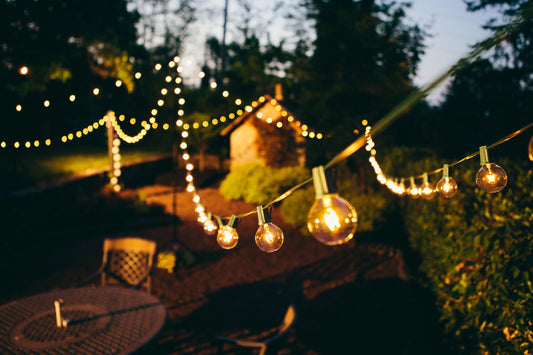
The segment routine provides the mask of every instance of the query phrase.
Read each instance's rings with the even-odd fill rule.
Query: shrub
[[[356,231],[363,232],[375,230],[381,221],[383,221],[385,213],[390,206],[390,196],[387,200],[386,191],[363,191],[357,181],[359,180],[357,175],[350,172],[341,167],[342,173],[336,178],[336,184],[338,187],[339,195],[351,203],[357,211],[359,223]],[[314,188],[312,182],[309,185],[295,192],[284,201],[281,207],[282,215],[285,221],[292,225],[297,227],[303,232],[308,234],[306,226],[307,222],[307,215],[312,204],[315,198]]]
[[[412,248],[419,253],[421,260],[419,270],[424,281],[435,293],[450,347],[457,353],[468,354],[531,354],[533,347],[533,290],[531,282],[533,267],[533,171],[510,162],[497,162],[507,171],[509,184],[501,193],[491,194],[482,191],[474,184],[474,176],[480,164],[472,160],[468,168],[462,169],[464,163],[451,172],[459,185],[460,193],[449,201],[438,197],[432,200],[406,200],[404,216]]]
[[[311,175],[307,169],[299,167],[286,167],[277,169],[252,163],[233,168],[220,185],[220,192],[226,199],[233,200],[243,200],[250,203],[261,205],[272,201],[281,194],[295,185],[308,178]]]

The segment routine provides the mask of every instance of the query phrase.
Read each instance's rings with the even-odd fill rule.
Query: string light
[[[277,226],[271,222],[271,213],[270,209],[264,209],[263,206],[258,206],[257,209],[258,223],[259,227],[255,234],[255,242],[259,249],[265,252],[270,253],[274,252],[280,249],[283,244],[284,240],[284,235],[281,229]]]
[[[503,169],[499,166],[493,163],[489,163],[487,148],[486,146],[480,146],[480,161],[481,167],[476,174],[476,184],[484,191],[490,193],[495,193],[500,191],[506,186],[507,180],[507,175]]]
[[[405,103],[402,103],[398,106],[405,108],[410,106],[419,99],[426,95],[431,89],[444,80],[450,75],[456,72],[460,67],[464,67],[465,63],[473,60],[488,48],[482,47],[477,47],[467,56],[461,59],[462,66],[455,66],[444,75],[440,77],[425,88],[423,88],[406,99]],[[330,161],[326,166],[327,167],[334,165],[352,154],[361,147],[362,140],[358,139],[347,147]],[[378,122],[376,132],[382,130],[395,119],[406,110],[399,110],[394,108],[391,113]],[[277,198],[269,205],[282,200],[288,196],[294,191],[310,181],[307,180],[289,190]],[[398,184],[396,179],[387,178],[382,174],[386,179],[385,183],[387,187],[391,188]],[[198,206],[196,210],[201,216],[205,216],[205,209],[199,202],[199,197],[197,198]],[[503,38],[500,33],[496,33],[492,38],[492,42],[498,42],[498,38]],[[235,226],[231,221],[238,220],[237,216],[231,216],[229,225]],[[192,175],[188,174],[186,180],[192,182]],[[333,219],[329,221],[332,226],[338,225]],[[227,116],[231,119],[235,118],[234,113]],[[183,141],[180,147],[187,147],[186,143]],[[313,181],[315,181],[315,171],[316,167],[313,171]],[[72,134],[69,134],[67,139],[72,140]],[[412,186],[414,184],[414,177],[411,177]],[[242,115],[242,110],[238,110],[237,113]],[[187,137],[187,134],[182,134],[183,139]],[[357,222],[357,216],[355,213],[355,222]],[[220,122],[226,121],[221,117]],[[354,236],[352,232],[350,239]],[[305,134],[309,137],[309,132]],[[186,129],[184,124],[182,128]],[[230,95],[226,92],[226,96]],[[20,143],[16,142],[17,146]],[[329,194],[324,193],[324,196]],[[327,186],[327,180],[325,185]],[[196,195],[193,197],[196,199]],[[373,148],[371,151],[374,152]]]
[[[449,176],[449,165],[444,163],[443,168],[443,177],[437,182],[436,189],[439,194],[440,195],[445,198],[450,198],[457,194],[458,188],[457,184],[453,178]]]
[[[347,242],[353,238],[358,222],[358,217],[355,208],[347,201],[338,195],[333,189],[326,178],[323,166],[319,166],[312,169],[313,180],[315,189],[315,200],[309,211],[307,219],[307,226],[310,233],[320,242],[327,245],[338,245]]]

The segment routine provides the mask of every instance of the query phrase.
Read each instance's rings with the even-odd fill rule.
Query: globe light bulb
[[[420,188],[415,184],[414,177],[410,177],[410,185],[408,189],[407,193],[410,197],[414,199],[418,199],[420,196]]]
[[[454,196],[457,192],[458,188],[457,184],[453,178],[449,176],[449,165],[444,163],[443,170],[443,177],[437,182],[436,189],[440,196],[446,198],[450,198]]]
[[[313,168],[313,178],[316,196],[315,201],[311,207],[307,219],[307,225],[308,229],[315,239],[324,244],[329,245],[337,245],[345,243],[353,238],[358,222],[358,217],[355,209],[351,204],[336,193],[332,193],[333,190],[326,179],[323,166]]]
[[[271,222],[270,211],[268,210],[264,210],[262,206],[258,206],[257,209],[258,221],[259,227],[255,235],[255,242],[259,249],[265,252],[269,253],[274,252],[280,249],[283,244],[284,240],[284,236],[282,230],[277,226]]]
[[[404,183],[404,178],[402,178],[397,186],[397,195],[401,197],[406,195],[407,193],[407,189]]]
[[[433,185],[429,181],[427,172],[426,171],[423,175],[423,184],[421,187],[421,195],[423,198],[428,200],[434,197],[436,193],[436,191]]]
[[[223,225],[218,229],[217,240],[217,244],[224,249],[230,249],[234,248],[237,244],[239,239],[237,232],[234,227],[236,223],[235,216],[232,216],[228,224],[227,225]]]
[[[212,216],[212,215],[210,212],[207,214],[207,218],[204,222],[204,226],[203,227],[206,234],[211,235],[215,235],[217,232],[218,228],[217,224],[213,221]]]
[[[507,175],[503,169],[499,166],[493,163],[489,163],[488,156],[487,147],[483,145],[480,149],[480,161],[481,167],[476,174],[476,185],[484,191],[490,193],[495,193],[500,191],[506,186],[507,180]]]

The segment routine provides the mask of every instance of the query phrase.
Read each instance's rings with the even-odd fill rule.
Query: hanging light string
[[[369,136],[371,138],[380,133],[401,116],[410,108],[424,98],[430,91],[443,82],[449,77],[455,75],[471,63],[488,50],[499,44],[517,30],[531,18],[531,9],[530,8],[516,16],[510,23],[500,29],[487,39],[479,43],[464,57],[459,60],[448,70],[420,90],[416,90],[403,101],[377,122],[372,131],[360,137],[338,154],[326,164],[322,168],[329,168],[343,161],[367,144]],[[269,203],[263,206],[268,209],[274,204],[283,200],[291,195],[297,190],[315,179],[309,178],[289,189]],[[219,226],[223,226],[224,220],[234,221],[251,215],[258,212],[254,210],[240,214],[227,217],[219,216],[214,216],[219,222]],[[198,209],[204,217],[204,221],[208,219],[207,216],[212,216],[212,214],[206,211],[204,206],[198,202]],[[522,129],[503,139],[497,144],[500,144],[519,134],[529,127],[526,126]],[[193,185],[190,190],[195,194],[195,198],[199,201],[199,197]],[[192,177],[188,171],[189,182],[192,182]],[[425,183],[427,181],[427,172],[424,176]],[[187,138],[186,134],[183,138]]]
[[[74,133],[69,133],[64,135],[59,139],[62,143],[66,143],[75,139],[75,138],[79,139],[88,134],[94,131],[105,124],[105,115],[104,117],[96,121],[82,129],[77,131]],[[33,140],[26,140],[23,145],[21,141],[17,140],[11,144],[4,140],[0,142],[0,148],[12,147],[16,149],[20,148],[23,146],[27,148],[38,148],[44,146],[40,143],[43,142],[45,146],[50,146],[54,141],[50,138],[46,138],[42,140],[37,139]]]
[[[155,129],[159,126],[155,119],[155,115],[157,115],[157,108],[154,107],[150,112],[152,116],[149,120],[150,124],[149,129],[145,121],[141,124],[142,128],[136,135],[132,136],[126,135],[115,118],[113,125],[121,139],[129,143],[136,143],[145,136],[147,131],[151,128]],[[6,148],[11,146],[17,149],[21,147],[32,148],[42,147],[41,141],[46,146],[50,146],[53,142],[51,138],[46,138],[41,140],[35,139],[30,139],[16,140],[10,145],[7,140],[0,141],[0,148]],[[62,136],[60,140],[65,143],[76,138],[81,138],[101,126],[105,124],[105,115],[103,120],[101,119],[74,133],[69,133]],[[160,91],[162,96],[156,101],[156,105],[160,107],[164,105],[165,101],[163,97],[168,94],[168,89],[163,87]],[[169,64],[169,68],[174,68],[181,59],[177,55]],[[28,67],[24,66],[17,71],[22,75],[27,75],[30,71]],[[93,88],[91,92],[95,97],[101,94],[101,88]],[[43,105],[46,109],[52,106],[51,100],[44,99]],[[70,94],[67,99],[73,103],[77,100],[76,94]],[[166,84],[172,82],[172,76],[166,75],[163,79]],[[143,76],[141,72],[136,72],[133,77],[139,81]],[[23,106],[18,103],[15,107],[17,112],[23,112]],[[115,87],[119,88],[124,83],[118,79],[115,82]],[[162,69],[162,64],[156,64],[155,67],[156,73]],[[169,129],[170,125],[166,123],[161,127],[165,130]],[[181,88],[177,87],[174,91],[177,95],[181,92]],[[178,85],[182,82],[181,78],[174,80]],[[118,120],[123,120],[125,116],[121,115]],[[133,118],[129,122],[133,125],[135,120]],[[179,65],[177,72],[181,71]]]
[[[367,142],[365,149],[370,153],[369,161],[374,170],[377,179],[381,184],[385,185],[394,193],[400,196],[404,195],[406,191],[404,181],[410,180],[413,188],[415,184],[413,179],[424,178],[424,185],[428,184],[427,177],[429,175],[440,173],[449,168],[455,166],[480,155],[480,151],[468,155],[454,162],[445,164],[442,168],[437,169],[417,175],[413,175],[409,177],[388,177],[384,174],[376,157],[375,143],[374,142],[371,135],[371,126],[368,126],[368,122],[366,120],[362,122],[363,126],[366,126],[365,135]],[[533,122],[502,138],[493,144],[485,147],[491,149],[512,139],[523,133],[529,128],[533,127]],[[414,191],[409,195],[415,194],[424,196],[425,194],[421,191]],[[427,190],[426,193],[431,195],[431,191]],[[444,174],[448,177],[448,171]]]

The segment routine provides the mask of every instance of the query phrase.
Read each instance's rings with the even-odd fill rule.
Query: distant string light
[[[410,185],[407,189],[407,195],[413,198],[419,198],[432,199],[437,192],[441,196],[447,198],[453,197],[457,192],[458,187],[455,181],[449,174],[449,168],[480,155],[480,163],[481,167],[476,176],[476,183],[480,189],[490,193],[500,192],[505,186],[507,181],[507,176],[504,170],[496,164],[489,162],[488,157],[487,148],[493,148],[517,136],[533,126],[533,122],[506,136],[490,146],[481,146],[479,152],[467,156],[453,163],[444,164],[442,168],[409,177]],[[370,153],[369,161],[376,175],[377,180],[382,184],[387,186],[392,192],[400,196],[405,196],[404,177],[387,177],[383,172],[379,164],[376,159],[376,154],[375,145],[371,133],[371,128],[366,120],[361,123],[366,127],[365,131],[366,145],[365,149]],[[443,176],[435,188],[429,181],[428,175],[432,174],[436,174],[442,171]],[[415,178],[423,177],[423,183],[419,186],[416,185]]]

